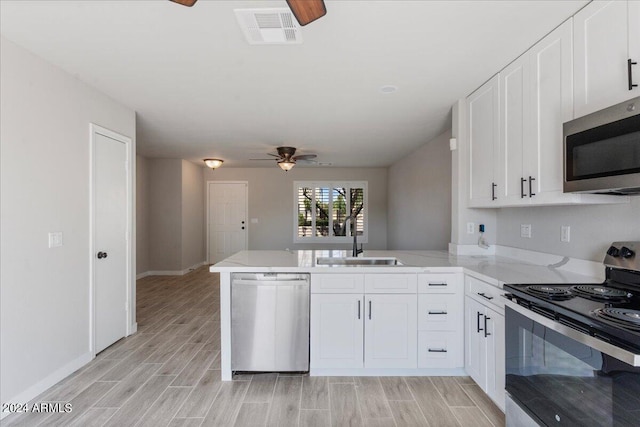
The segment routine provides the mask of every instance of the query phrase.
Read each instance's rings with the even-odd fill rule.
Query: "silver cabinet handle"
[[[361,319],[361,302],[362,301],[358,300],[358,319]]]
[[[446,315],[447,313],[447,311],[428,311],[428,314],[431,315]]]
[[[447,283],[430,283],[432,282],[428,283],[428,286],[447,286]]]
[[[371,320],[372,316],[372,303],[370,299],[369,301],[369,320]]]
[[[428,352],[441,353],[445,353],[448,351],[445,349],[436,349],[428,348]]]

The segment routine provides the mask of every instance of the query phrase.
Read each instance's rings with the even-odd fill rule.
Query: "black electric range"
[[[513,284],[504,286],[508,300],[505,305],[505,357],[506,389],[508,396],[507,419],[516,426],[515,407],[519,408],[538,424],[548,426],[640,426],[640,242],[614,242],[604,258],[606,280],[602,283],[548,284]]]
[[[640,353],[640,252],[640,242],[616,242],[610,247],[604,260],[606,280],[599,284],[517,284],[505,285],[504,289],[511,293],[510,299],[535,312],[585,333],[636,353]]]

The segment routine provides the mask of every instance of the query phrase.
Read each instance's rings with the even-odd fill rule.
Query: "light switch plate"
[[[250,221],[253,224],[257,224],[258,222],[258,218],[251,218]]]
[[[471,222],[468,222],[467,225],[467,233],[470,234],[474,234],[475,226],[475,224]]]
[[[521,237],[526,238],[531,238],[532,235],[531,224],[521,224]]]
[[[52,232],[48,233],[48,238],[49,248],[59,247],[63,246],[63,233],[61,232]]]
[[[564,225],[562,226],[561,227],[561,242],[570,242],[570,226]]]

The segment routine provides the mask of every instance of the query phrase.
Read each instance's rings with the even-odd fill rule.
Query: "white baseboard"
[[[57,383],[90,362],[93,358],[92,352],[87,352],[60,368],[50,374],[40,381],[25,390],[24,391],[2,403],[21,403],[23,404],[30,401]],[[0,419],[4,418],[11,414],[7,412],[1,412]]]
[[[403,369],[369,368],[355,368],[351,369],[335,368],[310,368],[309,376],[466,376],[467,374],[463,368],[409,368]]]
[[[186,269],[182,270],[153,270],[142,273],[137,275],[136,278],[137,280],[145,277],[152,276],[179,276],[184,275],[204,265],[208,265],[208,261],[202,261]]]

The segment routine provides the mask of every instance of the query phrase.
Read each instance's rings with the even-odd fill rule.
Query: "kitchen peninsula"
[[[371,259],[397,259],[397,265],[318,265],[318,258],[346,259],[350,251],[305,250],[301,251],[274,250],[266,251],[251,250],[240,252],[210,267],[210,271],[220,273],[220,301],[222,381],[232,380],[231,357],[231,285],[233,273],[309,273],[311,278],[311,354],[310,375],[463,375],[471,360],[465,360],[464,297],[471,298],[496,311],[497,317],[503,316],[502,285],[506,283],[544,283],[599,282],[602,278],[580,275],[542,262],[538,259],[536,264],[518,259],[499,256],[456,256],[443,251],[365,251],[360,258]],[[336,328],[336,300],[353,312],[353,321],[359,321],[365,338],[358,336],[363,342],[323,342],[329,337],[336,337],[354,325],[346,325],[330,333],[323,333],[322,327]],[[391,326],[376,324],[370,313],[377,308],[376,314],[385,321],[405,322]],[[346,356],[345,345],[362,346],[351,360]],[[331,319],[323,318],[320,312],[333,303],[334,307],[325,311],[333,314]],[[321,346],[335,346],[327,350]],[[488,327],[499,328],[499,323]],[[401,311],[402,302],[407,311]],[[497,344],[500,348],[498,330]]]

